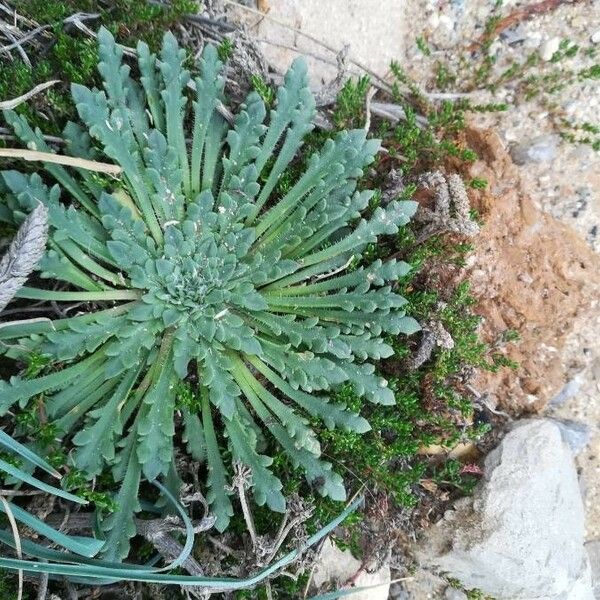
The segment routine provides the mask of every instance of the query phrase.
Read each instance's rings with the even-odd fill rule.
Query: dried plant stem
[[[5,497],[15,497],[34,496],[41,495],[46,493],[40,490],[22,490],[0,489],[0,496]]]
[[[48,225],[48,212],[45,206],[40,203],[22,223],[6,254],[0,260],[0,311],[2,311],[23,286],[41,258],[44,252],[47,239]]]
[[[15,544],[15,548],[18,559],[22,559],[22,552],[21,541],[16,520],[10,506],[5,497],[0,495],[0,501],[4,507],[4,511],[8,519],[12,532]],[[23,596],[23,572],[20,568],[18,571],[18,591],[17,600],[22,600]]]
[[[278,533],[272,549],[267,559],[266,564],[269,564],[275,557],[279,549],[284,541],[287,537],[291,530],[298,524],[302,522],[302,517],[296,517],[290,521],[286,525],[287,516],[287,512],[282,523],[283,527],[281,527]]]
[[[254,549],[256,549],[258,544],[258,538],[252,514],[250,510],[245,492],[245,486],[243,482],[239,482],[237,485],[237,488],[241,506],[244,517],[251,539]]]
[[[46,573],[42,573],[39,580],[37,594],[37,600],[46,600],[47,596],[48,589],[49,575]]]
[[[43,25],[45,26],[40,26],[31,31],[26,34],[19,40],[8,45],[0,47],[0,51],[7,52],[23,44],[36,36],[37,34],[50,28],[50,25]]]
[[[38,151],[12,148],[0,148],[0,157],[3,157],[37,162],[38,161],[64,165],[87,170],[104,173],[115,176],[119,175],[122,171],[121,167],[111,164],[73,157]]]
[[[368,133],[370,129],[371,123],[371,102],[377,90],[375,87],[370,87],[366,95],[365,102],[365,109],[366,117],[365,121],[364,130]]]
[[[40,84],[36,86],[28,92],[13,99],[0,102],[0,110],[11,110],[15,108],[21,104],[25,102],[37,94],[51,87],[61,80],[51,80]]]

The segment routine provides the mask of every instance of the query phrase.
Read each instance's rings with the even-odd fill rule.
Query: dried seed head
[[[24,283],[44,254],[48,231],[48,211],[44,205],[39,204],[25,220],[19,229],[7,252],[0,261],[0,312],[4,309]]]

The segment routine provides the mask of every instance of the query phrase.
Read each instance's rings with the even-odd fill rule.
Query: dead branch
[[[554,10],[564,4],[575,4],[583,0],[543,0],[534,4],[518,9],[507,16],[499,20],[492,29],[491,31],[487,31],[476,41],[467,47],[467,51],[474,51],[496,38],[501,32],[510,27],[525,20],[531,19],[533,16],[545,14]]]

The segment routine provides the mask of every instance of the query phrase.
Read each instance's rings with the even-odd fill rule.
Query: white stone
[[[546,62],[550,61],[555,52],[559,49],[561,39],[558,37],[554,37],[547,40],[541,45],[540,50],[540,57]]]
[[[431,29],[436,29],[439,25],[439,15],[437,11],[435,11],[429,16],[428,20],[428,24]]]
[[[553,160],[556,156],[560,140],[560,136],[553,134],[538,136],[530,140],[526,140],[511,147],[510,152],[511,156],[516,164],[521,165],[529,163],[541,163]]]
[[[590,39],[592,43],[596,44],[600,43],[600,29],[598,29],[591,35]]]
[[[453,31],[455,26],[455,22],[450,16],[446,15],[442,14],[444,15],[439,16],[438,22],[440,27],[441,26],[445,28],[449,31]]]
[[[586,548],[589,558],[592,575],[592,581],[594,588],[594,592],[597,598],[600,598],[600,540],[594,540],[586,543]]]
[[[509,432],[497,448],[488,455],[485,462],[484,477],[470,500],[459,505],[451,524],[442,521],[432,529],[421,548],[420,562],[459,579],[466,589],[476,588],[498,600],[593,600],[590,570],[584,548],[584,513],[577,476],[570,449],[563,441],[559,427],[553,421],[541,419],[522,422]]]
[[[361,561],[354,558],[349,550],[341,551],[328,538],[323,545],[319,559],[314,570],[312,578],[313,585],[318,589],[324,586],[332,590],[336,590],[353,578],[355,588],[365,587],[370,589],[343,596],[349,600],[387,600],[389,595],[391,578],[390,568],[386,565],[377,571],[370,573],[363,569]],[[359,576],[355,577],[358,572]]]

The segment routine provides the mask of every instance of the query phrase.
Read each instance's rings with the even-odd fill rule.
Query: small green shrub
[[[112,35],[104,28],[99,33],[99,65],[104,92],[74,84],[71,91],[84,127],[69,122],[64,132],[70,153],[81,158],[112,161],[121,167],[123,176],[115,180],[46,162],[45,169],[58,183],[49,188],[39,176],[10,171],[1,173],[7,191],[1,217],[16,224],[41,201],[49,208],[49,250],[40,265],[41,275],[73,289],[22,288],[19,298],[64,302],[87,302],[86,313],[64,319],[3,325],[0,334],[6,356],[23,360],[33,352],[51,358],[42,375],[0,382],[0,412],[27,405],[34,398],[43,403],[52,436],[76,445],[69,461],[90,480],[109,468],[120,487],[114,500],[120,509],[100,519],[105,558],[116,560],[128,555],[141,479],[175,478],[174,437],[180,434],[192,456],[208,465],[208,497],[220,531],[226,528],[233,511],[227,463],[230,457],[250,468],[255,502],[280,512],[286,508],[281,483],[269,468],[271,459],[263,453],[266,438],[276,440],[318,493],[334,500],[346,499],[342,478],[320,457],[320,444],[305,415],[354,433],[365,433],[370,424],[351,407],[328,401],[328,393],[348,382],[356,395],[376,404],[394,404],[394,394],[372,363],[394,353],[382,335],[416,332],[418,325],[402,308],[407,302],[388,285],[409,272],[408,264],[391,259],[343,271],[381,236],[396,234],[417,208],[413,201],[394,201],[361,219],[373,192],[357,189],[357,179],[376,154],[380,142],[366,139],[364,130],[342,132],[309,157],[304,170],[282,195],[273,192],[312,127],[314,105],[303,60],[297,60],[286,76],[267,124],[265,102],[255,91],[249,95],[230,126],[222,114],[224,81],[216,48],[206,46],[190,104],[186,86],[192,79],[184,67],[185,53],[168,33],[157,60],[144,42],[138,45],[140,82],[132,78]],[[50,152],[40,133],[14,112],[5,112],[5,120],[28,146]],[[195,390],[192,396],[180,393],[184,381]]]

